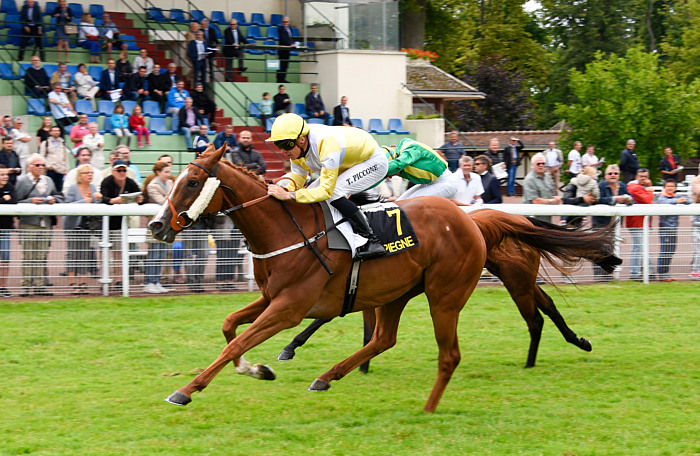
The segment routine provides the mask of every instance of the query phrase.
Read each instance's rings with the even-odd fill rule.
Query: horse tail
[[[491,209],[480,209],[469,214],[478,226],[485,240],[490,257],[497,252],[503,243],[509,241],[514,243],[522,249],[528,247],[537,251],[550,263],[559,269],[555,260],[570,264],[578,262],[582,258],[591,261],[609,273],[613,271],[617,265],[621,264],[622,260],[614,255],[615,224],[611,224],[605,228],[599,230],[583,229],[575,230],[536,219],[507,213]]]

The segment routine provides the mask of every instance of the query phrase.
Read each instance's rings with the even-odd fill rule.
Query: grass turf
[[[359,348],[361,340],[361,315],[354,314],[325,326],[286,364],[274,359],[296,331],[287,331],[247,353],[247,360],[272,365],[279,377],[274,383],[238,376],[229,365],[187,408],[168,405],[162,400],[214,360],[224,345],[220,330],[224,317],[253,299],[254,295],[207,296],[136,299],[82,299],[0,303],[0,375],[6,385],[0,392],[0,454],[69,455],[191,455],[286,454],[371,455],[382,454],[569,455],[678,455],[699,453],[700,385],[699,285],[693,283],[643,284],[612,284],[562,288],[565,300],[548,286],[563,316],[578,335],[592,339],[594,352],[588,354],[564,342],[554,325],[546,321],[536,369],[523,370],[529,339],[525,324],[502,287],[479,288],[462,313],[459,327],[462,359],[435,414],[421,413],[435,377],[437,353],[425,297],[413,300],[404,313],[397,346],[373,360],[369,376],[354,371],[324,394],[305,391],[314,378]]]

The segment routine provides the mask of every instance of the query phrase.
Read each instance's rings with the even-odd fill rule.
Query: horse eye
[[[196,180],[191,180],[188,182],[188,186],[194,188],[198,186],[199,184],[200,183]]]

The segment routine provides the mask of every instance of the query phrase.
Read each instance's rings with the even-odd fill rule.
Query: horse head
[[[223,203],[223,196],[219,188],[220,181],[216,176],[218,169],[218,165],[225,152],[225,145],[217,150],[211,143],[205,152],[191,162],[177,177],[159,212],[154,217],[148,225],[153,237],[159,240],[167,242],[173,242],[176,235],[181,231],[193,225],[199,217],[215,214],[219,212]]]

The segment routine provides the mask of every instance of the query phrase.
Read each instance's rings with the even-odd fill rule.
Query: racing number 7
[[[399,237],[402,236],[402,232],[400,216],[400,209],[393,209],[387,211],[387,216],[389,217],[396,216],[396,222],[397,232]]]

